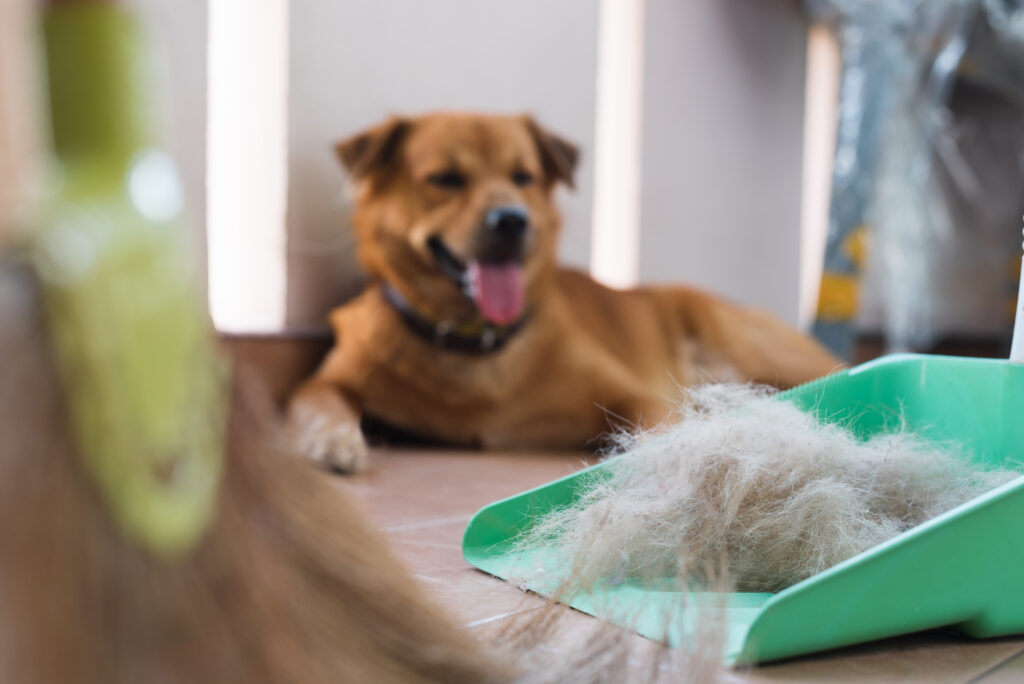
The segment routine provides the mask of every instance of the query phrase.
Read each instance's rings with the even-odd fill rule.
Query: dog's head
[[[358,188],[354,220],[361,259],[371,273],[396,287],[420,309],[435,317],[465,319],[479,316],[496,325],[517,321],[553,270],[560,219],[553,205],[553,190],[559,182],[571,185],[578,152],[573,145],[541,128],[531,117],[439,113],[416,117],[396,117],[338,144],[335,150]]]

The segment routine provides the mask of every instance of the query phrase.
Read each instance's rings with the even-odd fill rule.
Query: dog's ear
[[[545,174],[550,184],[560,180],[570,188],[574,188],[574,174],[579,156],[578,148],[572,143],[544,129],[531,116],[527,115],[523,118],[537,146]]]
[[[400,117],[392,117],[384,122],[368,130],[336,143],[334,149],[343,166],[353,180],[360,181],[372,175],[379,175],[394,167],[394,163],[397,159],[401,144],[411,125],[408,120]]]

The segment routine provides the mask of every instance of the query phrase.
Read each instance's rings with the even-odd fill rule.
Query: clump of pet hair
[[[647,580],[669,578],[688,586],[706,586],[717,572],[737,591],[774,593],[850,558],[1020,475],[1017,471],[982,471],[952,445],[929,441],[903,428],[860,441],[847,426],[819,423],[812,414],[771,396],[774,391],[759,386],[705,385],[687,391],[675,425],[619,438],[622,453],[584,483],[576,503],[543,516],[518,542],[521,549],[544,547],[570,562],[577,587],[634,578]]]

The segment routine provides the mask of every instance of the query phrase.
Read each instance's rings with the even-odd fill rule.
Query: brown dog
[[[331,312],[336,345],[312,379],[301,386],[290,402],[289,417],[303,453],[334,468],[350,472],[365,467],[368,458],[358,419],[364,411],[400,428],[448,442],[490,448],[568,448],[585,446],[623,420],[628,425],[654,425],[663,419],[679,396],[678,387],[711,380],[752,381],[787,387],[821,376],[841,365],[819,345],[768,314],[734,305],[701,291],[679,287],[648,287],[622,291],[606,288],[581,272],[558,268],[555,256],[561,220],[553,204],[553,189],[560,182],[571,185],[578,152],[573,145],[539,127],[531,118],[441,113],[412,118],[395,118],[339,144],[336,151],[358,189],[354,219],[360,258],[375,281],[359,298]]]

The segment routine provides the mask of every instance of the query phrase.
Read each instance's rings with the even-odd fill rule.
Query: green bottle
[[[151,552],[164,557],[185,554],[201,538],[214,509],[222,465],[225,433],[224,371],[215,351],[210,327],[186,247],[187,237],[182,218],[182,195],[173,162],[156,144],[148,103],[145,53],[139,25],[128,11],[113,4],[90,2],[58,5],[45,13],[44,29],[54,152],[54,188],[32,246],[33,263],[42,284],[50,337],[67,400],[72,429],[82,461],[122,533]]]

